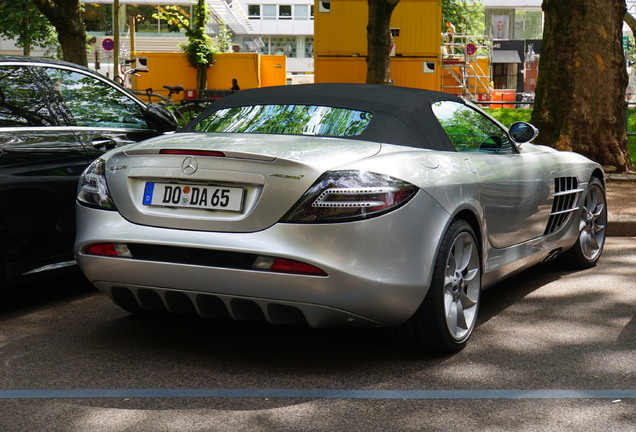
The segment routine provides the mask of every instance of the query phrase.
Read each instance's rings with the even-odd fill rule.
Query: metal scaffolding
[[[491,89],[492,75],[492,38],[482,36],[468,35],[461,33],[443,33],[442,57],[443,73],[441,86],[442,91],[462,96],[470,100],[479,100],[485,94],[489,94]],[[486,57],[486,61],[478,61]]]

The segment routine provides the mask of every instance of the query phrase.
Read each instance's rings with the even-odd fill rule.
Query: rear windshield
[[[362,134],[370,122],[372,114],[364,111],[324,106],[294,105],[249,105],[251,106],[233,107],[216,111],[196,124],[193,129],[200,132],[282,134],[327,136],[336,137],[350,137]]]

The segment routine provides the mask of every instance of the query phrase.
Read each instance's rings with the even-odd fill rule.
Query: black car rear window
[[[351,137],[361,135],[367,127],[372,117],[371,113],[357,110],[325,106],[305,105],[250,105],[227,108],[212,112],[210,116],[203,119],[194,126],[193,130],[200,132],[283,134],[341,137]]]

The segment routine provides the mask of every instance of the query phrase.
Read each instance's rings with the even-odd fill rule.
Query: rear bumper
[[[228,315],[236,319],[263,318],[272,323],[296,322],[301,315],[311,327],[358,325],[396,325],[408,319],[420,305],[427,291],[439,237],[448,222],[448,214],[425,193],[420,193],[405,206],[386,215],[364,221],[338,224],[277,224],[263,231],[248,233],[206,232],[159,228],[132,224],[117,213],[78,206],[78,226],[75,249],[78,264],[88,279],[98,288],[120,304],[125,297],[145,309],[165,309],[171,312],[194,312],[203,316]],[[273,273],[257,270],[145,260],[88,255],[83,252],[88,245],[99,242],[139,243],[203,249],[221,252],[262,255],[293,259],[319,267],[327,273],[327,277]]]

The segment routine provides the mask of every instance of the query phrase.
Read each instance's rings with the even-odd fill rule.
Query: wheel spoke
[[[458,317],[457,302],[451,301],[448,310],[447,319],[446,319],[449,329],[452,334],[457,334],[457,323]]]
[[[605,208],[604,204],[599,204],[591,211],[592,217],[593,215],[593,220],[596,221],[603,213],[605,209]]]
[[[587,230],[582,230],[580,236],[580,242],[582,250],[585,256],[590,257],[592,256],[591,235]]]
[[[468,242],[467,241],[465,245],[461,250],[461,260],[458,266],[458,270],[464,272],[464,270],[468,267],[470,260],[472,256],[472,247],[473,247],[472,243]]]
[[[598,250],[600,246],[597,237],[597,232],[593,230],[589,232],[590,242],[590,251],[594,251]]]
[[[454,255],[452,253],[449,257],[446,268],[446,277],[448,278],[452,278],[455,274],[457,270],[457,262]]]
[[[468,282],[472,281],[479,272],[479,269],[471,269],[473,270],[469,270],[464,277],[464,280]]]
[[[463,248],[460,241],[456,241],[452,248],[451,255],[455,265],[455,270],[458,270],[462,268],[463,252]]]
[[[597,194],[598,192],[594,190],[590,190],[586,198],[586,210],[590,211],[591,213],[592,209],[593,209],[597,207],[598,201],[598,196]]]
[[[459,302],[455,302],[457,314],[456,318],[457,328],[460,329],[464,330],[468,329],[468,325],[466,321],[466,318],[464,309],[462,303],[458,301]]]
[[[468,309],[476,305],[478,301],[473,300],[466,295],[467,294],[462,294],[460,298],[460,302],[462,305],[463,309]]]

